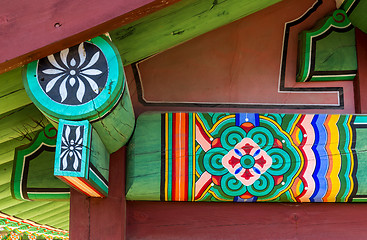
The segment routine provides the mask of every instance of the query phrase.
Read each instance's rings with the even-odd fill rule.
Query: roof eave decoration
[[[108,37],[103,35],[31,63],[24,68],[23,75],[23,82],[28,95],[33,102],[58,130],[55,159],[54,175],[81,192],[89,196],[104,197],[108,195],[108,177],[109,157],[110,153],[115,152],[127,142],[134,128],[135,119],[122,64],[119,53]]]
[[[323,19],[311,30],[301,32],[299,36],[299,47],[297,82],[320,81],[354,80],[357,72],[357,63],[355,39],[355,30],[345,11],[339,9],[333,12],[332,16]]]
[[[47,238],[54,239],[53,238],[66,240],[69,239],[69,235],[68,231],[66,231],[55,228],[45,225],[41,225],[31,221],[21,219],[1,213],[0,214],[0,227],[4,229],[5,230],[14,232],[20,234],[24,234],[39,236]]]

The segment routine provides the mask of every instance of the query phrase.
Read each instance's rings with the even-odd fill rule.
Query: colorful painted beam
[[[70,199],[70,187],[58,179],[53,174],[54,164],[56,144],[57,129],[50,124],[42,131],[39,133],[32,143],[18,148],[15,151],[14,163],[11,184],[12,197],[21,200],[55,200]]]
[[[355,78],[357,71],[357,62],[355,36],[354,28],[349,19],[345,11],[338,9],[331,16],[321,20],[313,29],[301,32],[299,36],[299,53],[297,82],[318,81],[352,80]]]
[[[139,116],[134,135],[128,147],[128,159],[126,197],[130,200],[188,201],[260,202],[267,201],[274,202],[350,202],[367,201],[367,152],[367,116],[363,115],[292,114],[215,113],[150,113]]]
[[[109,165],[109,153],[100,138],[98,134],[87,120],[81,121],[72,121],[60,120],[59,125],[55,158],[54,175],[71,186],[87,196],[96,197],[106,197],[108,193]]]

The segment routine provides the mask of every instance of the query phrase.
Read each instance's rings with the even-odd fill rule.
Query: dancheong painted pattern
[[[362,115],[291,114],[217,113],[166,113],[161,115],[161,147],[160,196],[160,201],[214,201],[249,202],[271,201],[292,202],[333,202],[366,201],[366,180],[363,173],[366,169],[365,152],[366,129],[367,117]],[[138,178],[131,177],[134,173],[128,173],[128,182],[132,192],[128,197],[134,195],[134,182]],[[139,155],[135,159],[131,153],[129,161],[138,161]]]

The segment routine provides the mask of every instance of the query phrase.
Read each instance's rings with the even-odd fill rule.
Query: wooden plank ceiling
[[[83,1],[64,2],[61,4],[56,0],[42,7],[46,10],[45,15],[35,16],[31,10],[23,8],[18,11],[19,15],[26,14],[27,17],[17,18],[11,15],[13,7],[23,1],[16,1],[8,7],[0,10],[0,24],[0,43],[2,53],[0,57],[0,102],[0,211],[6,214],[48,225],[65,230],[69,225],[69,202],[23,202],[12,199],[10,191],[10,181],[13,163],[14,149],[19,146],[29,143],[35,132],[41,129],[40,122],[47,123],[47,121],[27,96],[22,83],[22,65],[61,50],[108,31],[113,41],[117,45],[125,66],[177,45],[193,38],[274,4],[282,0],[181,0],[151,1],[147,0],[133,1],[123,1],[130,3],[125,5],[119,1],[115,1],[107,8],[102,8],[96,22],[94,14],[82,14],[86,19],[81,19],[82,23],[78,24],[70,17],[77,15],[74,11],[80,7],[83,12]],[[27,32],[29,39],[24,41],[24,27],[22,23],[35,31]],[[53,15],[59,7],[66,16],[58,14]],[[96,8],[105,1],[95,0]],[[74,14],[67,13],[72,7]],[[11,34],[12,41],[8,42]],[[89,19],[93,23],[86,23]]]

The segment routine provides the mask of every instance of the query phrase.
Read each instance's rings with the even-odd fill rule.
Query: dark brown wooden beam
[[[0,11],[0,74],[64,49],[122,26],[181,0],[124,0],[126,1],[114,0],[108,1],[108,5],[105,0],[95,0],[86,2],[81,0],[66,1],[58,0],[47,1],[43,0],[30,1],[15,0],[1,5]]]

